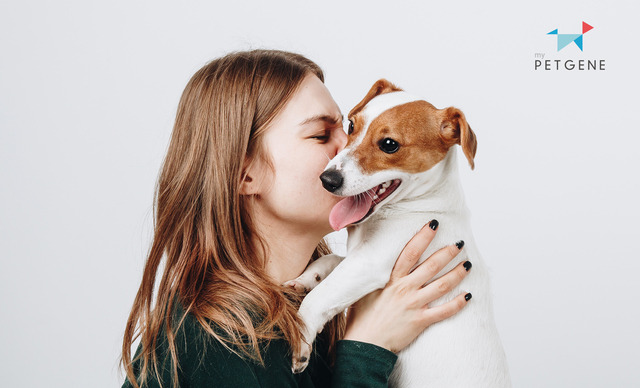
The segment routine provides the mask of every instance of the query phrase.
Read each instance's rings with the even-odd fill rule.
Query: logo
[[[583,37],[586,32],[590,31],[593,27],[583,21],[582,24],[582,34],[558,34],[558,28],[546,34],[549,35],[557,35],[557,51],[561,50],[573,42],[583,52]]]
[[[584,71],[588,72],[595,71],[606,71],[606,61],[602,58],[588,58],[584,56],[584,34],[595,28],[582,20],[582,33],[566,34],[560,34],[557,28],[545,35],[555,35],[557,39],[557,49],[555,53],[535,52],[533,65],[534,71],[541,71],[545,72],[550,71]],[[566,50],[561,53],[558,53],[571,44],[572,42],[580,49],[581,54],[574,50]],[[597,47],[593,52],[598,52]]]

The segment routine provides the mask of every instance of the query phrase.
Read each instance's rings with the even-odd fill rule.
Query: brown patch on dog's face
[[[455,108],[437,109],[431,104],[425,101],[415,101],[394,107],[385,111],[372,121],[363,140],[354,150],[354,157],[364,172],[368,174],[387,169],[397,169],[411,173],[417,173],[427,171],[443,159],[452,145],[460,144],[462,139],[463,150],[473,169],[473,159],[476,147],[475,136],[468,125],[461,111]],[[359,133],[365,123],[361,114],[349,118],[354,121],[354,135],[350,136],[347,147],[357,138],[356,129]],[[380,142],[387,138],[391,139],[399,144],[398,151],[391,153],[385,153],[380,146]]]
[[[363,129],[365,124],[365,118],[363,114],[358,114],[354,116],[349,115],[349,119],[353,124],[353,131],[348,137],[347,143],[345,148],[348,148],[352,143],[352,142],[356,140]]]
[[[365,173],[373,173],[377,171],[388,169],[397,169],[412,173],[416,173],[426,171],[443,159],[450,145],[446,145],[440,134],[440,122],[437,117],[437,109],[425,101],[416,101],[394,107],[384,112],[372,121],[362,142],[354,151],[354,156]],[[392,139],[400,145],[395,153],[386,153],[380,149],[379,143],[386,138]]]

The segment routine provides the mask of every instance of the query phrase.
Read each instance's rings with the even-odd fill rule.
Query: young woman
[[[142,278],[125,330],[121,360],[127,376],[123,387],[319,387],[386,386],[398,352],[431,324],[457,313],[472,295],[460,295],[448,303],[432,309],[426,306],[460,282],[468,270],[462,265],[423,287],[459,252],[455,244],[433,254],[425,263],[410,271],[435,234],[438,224],[436,220],[425,220],[425,227],[408,243],[398,259],[388,286],[367,296],[351,308],[347,318],[338,314],[317,339],[308,368],[301,374],[291,373],[291,356],[301,338],[297,308],[303,296],[281,284],[300,275],[311,260],[330,252],[322,237],[332,231],[328,221],[331,208],[341,199],[324,190],[319,177],[328,161],[344,147],[347,141],[339,108],[324,85],[322,69],[303,56],[273,49],[233,53],[208,63],[191,78],[181,98],[169,148],[162,167],[155,196],[155,233]],[[132,344],[138,337],[141,341],[134,357],[130,356]]]

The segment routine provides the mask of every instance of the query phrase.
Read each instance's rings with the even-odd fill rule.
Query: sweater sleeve
[[[331,388],[354,388],[358,387],[369,388],[388,387],[388,381],[394,366],[397,359],[397,355],[390,351],[381,347],[371,344],[357,341],[347,340],[340,340],[336,346],[336,360],[333,374]]]

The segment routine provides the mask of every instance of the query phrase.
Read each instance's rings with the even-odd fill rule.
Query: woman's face
[[[266,154],[270,156],[274,172],[260,162],[248,174],[256,181],[257,201],[264,220],[277,229],[279,224],[294,227],[302,233],[318,232],[322,236],[332,231],[329,221],[329,215],[332,208],[341,198],[333,195],[323,188],[319,177],[330,160],[346,145],[347,136],[343,129],[341,112],[325,85],[314,75],[307,75],[295,93],[267,129],[263,138]]]

